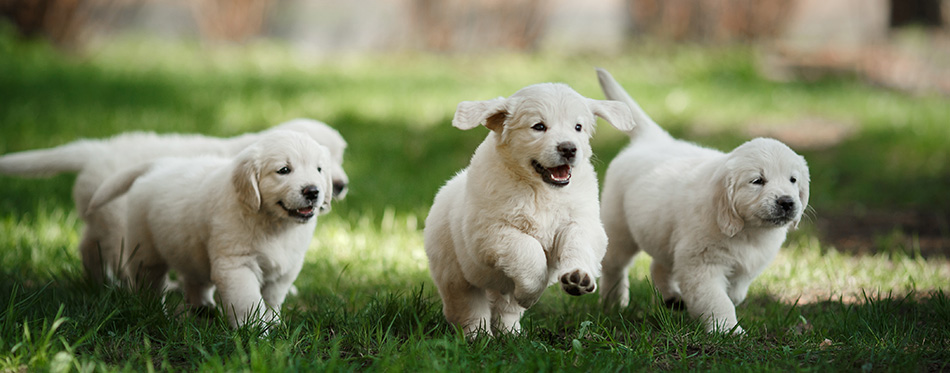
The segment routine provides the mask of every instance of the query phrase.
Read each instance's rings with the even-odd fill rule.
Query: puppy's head
[[[300,132],[309,136],[321,145],[325,146],[329,151],[332,161],[329,165],[329,171],[332,177],[333,183],[333,198],[339,200],[344,199],[348,191],[348,177],[343,168],[343,163],[344,153],[347,147],[347,143],[341,135],[335,129],[324,123],[316,120],[305,118],[298,118],[279,124],[269,131],[282,130],[286,130]]]
[[[333,162],[329,150],[312,139],[297,132],[287,131],[271,131],[236,156],[232,180],[239,199],[249,210],[278,219],[287,219],[301,223],[308,222],[316,213],[323,214],[329,212],[332,192],[331,166]]]
[[[718,212],[717,221],[722,232],[728,236],[733,236],[745,227],[774,228],[790,226],[797,228],[809,199],[809,172],[805,160],[784,144],[774,139],[758,138],[741,145],[728,154],[724,163],[717,172],[718,192],[716,200]]]
[[[508,168],[529,180],[536,180],[554,187],[562,187],[570,184],[572,169],[581,162],[588,162],[592,152],[589,143],[598,116],[622,130],[630,130],[634,125],[630,109],[620,102],[589,99],[582,96],[566,85],[546,83],[525,87],[510,97],[483,101],[466,101],[459,104],[453,120],[453,126],[465,130],[473,128],[482,123],[493,132],[497,139],[498,149]]]

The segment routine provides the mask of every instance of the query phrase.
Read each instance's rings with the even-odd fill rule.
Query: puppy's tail
[[[153,162],[148,162],[121,171],[105,180],[94,193],[85,212],[87,216],[95,212],[101,207],[127,192],[138,178],[148,172],[153,165]]]
[[[649,117],[646,113],[636,102],[611,75],[610,73],[603,69],[597,68],[598,79],[602,89],[607,99],[623,102],[629,106],[634,116],[634,121],[637,125],[631,130],[626,133],[633,139],[643,137],[663,137],[672,138],[667,132]]]
[[[90,140],[81,140],[72,143],[52,148],[26,151],[7,154],[0,157],[0,174],[28,177],[47,177],[67,172],[78,172],[82,170],[92,156],[102,152],[102,145]]]

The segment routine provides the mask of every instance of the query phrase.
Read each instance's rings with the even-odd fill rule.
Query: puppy
[[[790,227],[797,227],[809,199],[809,173],[805,160],[779,141],[759,138],[746,142],[727,154],[673,138],[653,121],[605,70],[597,70],[600,82],[607,99],[622,101],[631,108],[638,126],[630,132],[631,144],[610,163],[604,182],[602,218],[610,241],[603,262],[603,276],[600,280],[601,294],[605,304],[627,306],[629,301],[627,270],[634,255],[643,250],[652,257],[651,273],[654,284],[670,306],[684,302],[691,315],[704,321],[707,330],[743,332],[737,321],[735,307],[745,299],[749,285],[775,257]]]
[[[307,134],[319,143],[329,148],[333,162],[328,166],[333,178],[333,192],[337,199],[341,199],[347,194],[348,178],[342,167],[343,154],[347,144],[337,131],[322,122],[302,118],[289,121],[262,132],[248,134],[226,139],[195,135],[159,135],[152,133],[128,133],[104,140],[80,140],[59,147],[8,154],[0,157],[0,173],[4,174],[33,177],[49,176],[66,172],[78,172],[72,195],[77,209],[81,213],[88,210],[90,198],[104,180],[120,170],[162,157],[188,157],[204,155],[231,157],[272,131],[289,130]],[[79,251],[87,275],[96,281],[103,281],[123,272],[120,268],[125,264],[119,259],[132,248],[124,244],[121,234],[125,232],[126,204],[121,196],[118,200],[83,217],[86,224],[80,243]]]
[[[270,131],[232,159],[215,157],[163,158],[122,171],[105,181],[90,199],[89,214],[125,193],[127,206],[125,241],[134,248],[128,257],[127,275],[135,285],[159,291],[163,289],[167,272],[172,269],[178,273],[187,303],[196,307],[215,305],[211,294],[216,287],[224,309],[232,326],[237,327],[250,320],[279,321],[280,306],[300,270],[316,224],[315,214],[329,211],[332,194],[331,168],[334,163],[327,148],[301,133],[289,131]]]
[[[432,277],[438,289],[447,321],[460,326],[468,337],[482,332],[492,335],[492,330],[503,333],[519,331],[522,312],[537,301],[548,285],[559,279],[564,291],[574,296],[593,292],[606,245],[606,236],[599,220],[598,188],[596,175],[589,161],[592,152],[589,143],[598,116],[627,131],[633,124],[630,110],[620,103],[587,99],[564,84],[539,84],[523,88],[510,97],[483,101],[467,101],[459,104],[452,123],[459,129],[468,130],[482,123],[491,131],[475,152],[470,165],[445,184],[437,194],[426,221],[424,240]]]

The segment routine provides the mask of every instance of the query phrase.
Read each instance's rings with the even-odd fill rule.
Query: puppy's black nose
[[[319,188],[314,185],[305,186],[301,192],[307,200],[313,201],[319,199],[320,192]]]
[[[777,199],[776,202],[782,210],[786,212],[790,211],[795,208],[795,203],[794,199],[790,196],[782,196]]]
[[[333,192],[334,196],[338,196],[342,194],[347,188],[348,184],[346,182],[340,181],[334,181],[333,184]]]
[[[572,142],[563,142],[558,144],[556,148],[559,154],[563,157],[568,160],[572,160],[576,156],[577,146]]]

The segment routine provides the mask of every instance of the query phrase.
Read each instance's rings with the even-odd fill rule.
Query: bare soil
[[[839,251],[857,254],[872,254],[880,252],[897,250],[920,255],[924,257],[950,257],[950,214],[939,212],[913,211],[885,211],[860,211],[827,213],[819,214],[815,221],[821,242],[834,246]]]

